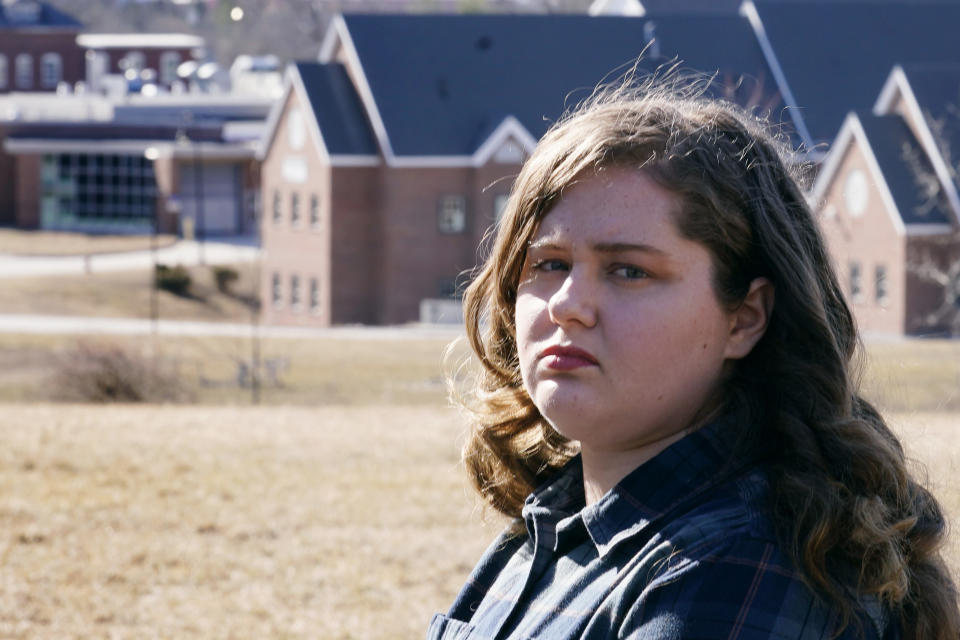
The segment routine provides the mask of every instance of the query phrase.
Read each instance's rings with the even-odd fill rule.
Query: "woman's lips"
[[[557,371],[567,371],[585,367],[598,366],[599,364],[596,358],[590,353],[577,347],[555,345],[545,349],[540,353],[540,357],[548,368]]]

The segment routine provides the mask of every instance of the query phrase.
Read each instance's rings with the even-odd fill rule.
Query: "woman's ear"
[[[731,315],[730,331],[724,357],[730,359],[740,359],[748,355],[752,349],[765,333],[773,309],[775,293],[773,284],[767,278],[756,278],[751,282],[748,292],[740,305]]]

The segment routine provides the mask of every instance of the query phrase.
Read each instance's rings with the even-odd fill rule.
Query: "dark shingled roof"
[[[576,15],[365,15],[343,16],[396,155],[472,155],[505,116],[513,115],[537,139],[566,108],[587,97],[598,82],[616,77],[630,66],[644,48],[644,26],[651,21],[645,18],[595,17]],[[670,15],[652,21],[661,56],[645,60],[641,66],[650,70],[678,55],[687,68],[713,73],[720,69],[720,78],[734,86],[739,76],[748,76],[732,94],[739,103],[750,103],[753,97],[760,108],[779,116],[781,103],[776,86],[747,20],[737,16]]]
[[[296,62],[296,68],[302,81],[309,101],[323,136],[324,142],[330,154],[361,155],[374,155],[378,153],[374,138],[358,95],[343,66],[337,63],[325,64],[310,62]]]
[[[52,27],[70,29],[81,29],[84,25],[72,16],[44,2],[37,2],[40,8],[36,21],[21,21],[14,19],[9,9],[0,4],[0,29],[12,29],[35,28],[39,27],[48,28]]]
[[[944,160],[949,166],[960,167],[960,64],[947,66],[939,65],[904,65],[903,69],[913,93],[937,143]]]
[[[829,142],[835,136],[849,110],[870,110],[893,65],[912,62],[960,62],[957,30],[960,23],[960,3],[939,1],[847,0],[754,0],[759,16],[814,142]]]
[[[927,156],[901,117],[896,115],[877,116],[867,113],[858,113],[857,115],[905,225],[916,224],[950,224],[953,218],[939,188],[936,176]]]

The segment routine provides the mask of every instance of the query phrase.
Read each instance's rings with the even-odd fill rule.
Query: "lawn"
[[[443,363],[448,338],[416,338],[401,331],[392,338],[366,338],[357,332],[308,340],[263,340],[260,355],[276,364],[277,378],[261,392],[262,406],[250,406],[250,390],[236,385],[238,364],[250,358],[251,340],[218,338],[117,338],[109,341],[145,358],[177,368],[197,395],[189,405],[83,405],[50,403],[52,375],[78,342],[78,337],[0,335],[0,440],[0,638],[421,638],[432,613],[447,608],[481,552],[503,523],[493,514],[485,514],[468,487],[457,454],[464,435],[461,418],[446,402],[445,376],[464,354],[462,345]],[[926,475],[952,517],[960,512],[960,490],[955,483],[960,457],[955,435],[960,414],[960,342],[905,342],[869,344],[865,357],[865,390],[883,407],[922,477]],[[960,571],[960,554],[954,542],[948,550],[951,567]]]
[[[484,524],[480,507],[467,488],[457,455],[463,431],[455,411],[442,407],[379,406],[309,408],[31,405],[2,406],[0,475],[0,638],[79,638],[421,638],[431,614],[447,607],[500,523],[492,514]],[[923,462],[950,512],[960,514],[960,492],[954,483],[960,452],[953,445],[957,414],[895,414],[891,420],[913,454]],[[955,546],[950,557],[953,568],[959,566]]]
[[[0,229],[0,254],[33,255],[80,255],[113,252],[118,252],[149,249],[151,245],[151,235],[109,235],[66,232],[22,230],[12,229]],[[158,246],[166,246],[176,242],[176,236],[162,234],[157,237]]]
[[[4,278],[0,287],[0,313],[149,318],[151,311],[152,277],[149,271],[135,270],[74,275]],[[174,320],[197,320],[215,322],[249,322],[251,315],[251,300],[257,300],[259,283],[258,265],[252,263],[240,265],[228,265],[237,272],[238,278],[230,287],[229,294],[219,291],[215,285],[212,267],[206,266],[187,267],[192,282],[188,296],[175,295],[166,291],[157,291],[158,314],[161,319]]]

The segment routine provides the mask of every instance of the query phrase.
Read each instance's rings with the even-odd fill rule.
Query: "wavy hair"
[[[845,625],[855,618],[861,595],[879,598],[900,618],[904,638],[956,640],[960,632],[956,589],[939,552],[946,535],[946,522],[936,499],[909,474],[902,447],[873,406],[859,395],[855,355],[860,339],[813,215],[799,186],[802,169],[789,148],[763,121],[726,102],[705,98],[703,84],[672,75],[600,90],[551,126],[518,175],[486,259],[464,296],[467,338],[482,367],[475,391],[464,401],[472,425],[463,457],[475,487],[493,508],[516,519],[528,494],[574,455],[576,448],[545,421],[523,387],[518,360],[514,315],[518,281],[527,243],[546,214],[579,176],[613,166],[641,170],[683,202],[676,221],[680,234],[707,247],[712,257],[715,294],[731,310],[743,300],[753,279],[764,276],[773,283],[777,295],[766,332],[748,356],[736,362],[724,385],[724,410],[737,417],[742,453],[760,453],[766,462],[772,489],[771,513],[780,542],[812,588],[841,612]]]

